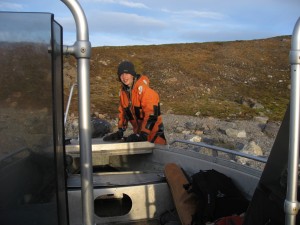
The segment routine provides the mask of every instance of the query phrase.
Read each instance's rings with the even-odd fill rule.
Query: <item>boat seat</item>
[[[126,186],[137,185],[141,185],[157,183],[165,182],[166,180],[164,174],[159,172],[152,172],[132,171],[128,171],[126,172],[111,172],[99,173],[93,174],[93,184],[94,188],[111,187]],[[81,179],[80,174],[75,174],[68,177],[68,179],[67,184],[68,188],[81,188]]]
[[[155,145],[154,143],[146,142],[131,142],[127,143],[123,142],[118,143],[106,142],[105,143],[102,139],[98,138],[96,139],[92,139],[92,153],[94,158],[94,155],[108,156],[117,155],[122,155],[143,154],[152,153],[153,150]],[[80,150],[79,152],[80,147],[79,142],[78,140],[71,140],[69,144],[65,146],[67,156],[68,155],[69,155],[73,157],[79,157],[80,155]]]
[[[185,175],[182,170],[177,164],[173,163],[169,163],[165,165],[165,167],[164,171],[167,182],[170,188],[174,203],[179,217],[182,224],[183,225],[190,225],[192,221],[192,215],[196,212],[197,202],[196,197],[193,193],[189,193],[184,189],[183,185],[189,183]]]

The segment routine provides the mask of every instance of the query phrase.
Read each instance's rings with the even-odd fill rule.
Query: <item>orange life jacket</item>
[[[134,133],[139,134],[142,132],[148,134],[148,141],[153,143],[160,144],[166,144],[166,139],[164,135],[164,128],[160,112],[160,108],[159,97],[158,93],[149,87],[149,78],[145,75],[137,75],[136,81],[131,89],[127,88],[126,86],[122,85],[120,92],[119,117],[118,128],[126,129],[129,121],[132,125]]]

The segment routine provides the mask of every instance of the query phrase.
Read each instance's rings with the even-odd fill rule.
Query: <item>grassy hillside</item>
[[[198,112],[202,116],[211,116],[219,118],[248,119],[258,115],[268,116],[272,120],[281,120],[289,100],[290,68],[288,55],[290,50],[290,35],[266,39],[246,41],[176,44],[144,46],[108,47],[93,47],[92,51],[90,76],[91,86],[91,113],[95,111],[115,117],[117,113],[118,95],[120,84],[117,80],[116,70],[120,61],[126,59],[131,61],[135,64],[137,72],[147,74],[150,79],[150,85],[160,93],[163,113],[170,113],[186,115],[194,115]],[[75,60],[70,56],[65,62],[65,97],[66,101],[69,94],[70,87],[76,80]],[[71,112],[77,112],[76,95],[71,108]],[[250,107],[253,102],[263,107]],[[250,104],[244,104],[250,101]]]

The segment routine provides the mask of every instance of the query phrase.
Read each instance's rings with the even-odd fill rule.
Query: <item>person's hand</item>
[[[121,140],[123,137],[123,130],[121,129],[120,128],[117,132],[106,135],[103,139],[103,141],[114,141]]]
[[[126,138],[125,139],[126,142],[140,142],[147,141],[147,134],[142,132],[143,133],[137,134],[132,134],[130,135]]]

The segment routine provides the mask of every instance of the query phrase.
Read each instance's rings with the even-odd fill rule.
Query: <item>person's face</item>
[[[130,87],[132,86],[134,78],[134,76],[128,73],[123,73],[122,75],[121,73],[120,79],[122,82],[124,84]]]

